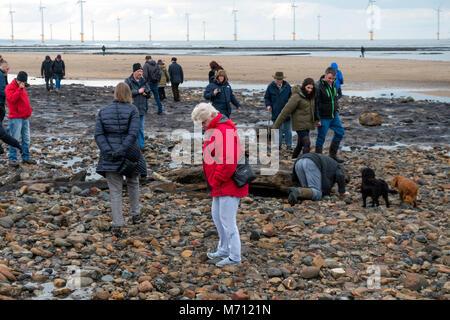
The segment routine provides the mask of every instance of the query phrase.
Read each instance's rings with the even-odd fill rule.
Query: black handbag
[[[133,162],[125,158],[118,170],[118,174],[119,172],[120,174],[128,177],[132,176],[132,174],[134,174],[138,163],[137,162]]]
[[[248,184],[255,179],[256,179],[256,175],[253,170],[249,164],[238,164],[236,170],[232,176],[232,179],[239,188],[240,188]]]

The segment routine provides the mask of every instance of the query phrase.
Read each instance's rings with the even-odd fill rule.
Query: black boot
[[[310,137],[308,136],[306,136],[302,138],[303,151],[303,155],[304,154],[310,153]]]
[[[339,163],[343,163],[345,161],[337,157],[337,153],[340,143],[341,142],[337,142],[333,141],[330,146],[329,151],[329,156]]]
[[[303,138],[301,139],[299,138],[295,149],[294,150],[292,157],[292,159],[297,159],[301,152],[303,147]]]
[[[323,148],[322,146],[316,146],[315,149],[315,153],[320,154],[322,154]]]

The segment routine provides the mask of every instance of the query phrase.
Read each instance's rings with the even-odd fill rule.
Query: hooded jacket
[[[222,84],[219,84],[217,78],[206,87],[204,94],[204,98],[211,101],[212,105],[222,114],[230,118],[232,112],[230,102],[238,108],[241,106],[235,97],[231,87],[226,78]],[[214,93],[215,88],[219,90],[216,96]]]
[[[316,84],[316,94],[315,101],[317,112],[318,120],[323,119],[330,119],[334,118],[339,111],[338,100],[338,91],[334,82],[331,87],[328,83],[324,81],[324,77],[323,75]]]
[[[151,91],[151,90],[144,78],[141,78],[139,83],[136,81],[133,74],[132,73],[130,77],[125,79],[125,83],[130,87],[132,93],[133,103],[138,109],[139,113],[140,116],[145,115],[148,110],[148,103],[147,99],[150,97]],[[147,97],[139,93],[139,88],[144,88],[144,91],[147,95]]]
[[[20,88],[15,79],[6,87],[5,92],[6,99],[9,112],[8,118],[11,119],[19,118],[24,119],[28,119],[31,115],[33,110],[30,104],[28,95],[25,89]]]
[[[48,78],[51,78],[53,75],[53,62],[50,57],[51,56],[46,56],[46,59],[42,62],[41,69],[41,76]]]
[[[292,130],[296,131],[307,130],[314,130],[315,126],[316,118],[315,113],[315,98],[308,99],[301,90],[301,86],[294,86],[292,89],[292,94],[289,100],[286,105],[282,110],[275,122],[273,126],[274,129],[279,129],[284,122],[290,117],[292,121]]]
[[[56,58],[53,62],[52,67],[53,75],[57,77],[62,79],[65,75],[65,65],[63,60],[62,59],[58,61]]]
[[[344,83],[344,80],[342,72],[338,68],[338,64],[334,62],[331,65],[331,67],[337,70],[336,81],[335,79],[335,84],[337,88],[337,89],[341,89],[341,85],[345,84]]]
[[[0,69],[0,105],[4,106],[5,104],[6,98],[5,94],[5,90],[8,84],[7,85],[5,74]]]
[[[299,160],[304,159],[308,159],[312,160],[319,169],[321,173],[321,177],[322,191],[323,195],[330,195],[333,187],[335,183],[338,183],[338,192],[341,194],[345,193],[345,176],[339,164],[335,160],[328,156],[321,154],[312,153],[308,153],[303,155],[296,161],[294,165],[292,178],[294,183],[300,183],[297,175],[295,169],[295,165]]]
[[[285,81],[282,82],[281,91],[274,80],[267,88],[264,98],[266,107],[271,105],[272,109],[272,121],[275,121],[285,106],[291,96],[291,87],[289,83]]]
[[[167,67],[163,64],[161,65],[159,65],[159,66],[161,70],[161,78],[159,82],[158,87],[166,87],[167,83],[170,82],[170,76],[167,70]]]
[[[227,117],[219,113],[210,123],[206,131],[205,142],[203,148],[203,169],[210,191],[211,197],[229,196],[242,198],[248,195],[249,185],[239,188],[231,178],[236,170],[238,161],[242,154],[241,144],[234,123]]]

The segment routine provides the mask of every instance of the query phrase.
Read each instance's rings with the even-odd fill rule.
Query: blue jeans
[[[341,122],[339,117],[337,113],[334,119],[322,119],[320,120],[322,125],[318,128],[318,135],[316,141],[316,147],[321,147],[324,145],[327,133],[329,129],[333,130],[334,132],[333,142],[341,142],[344,136],[344,129]]]
[[[138,139],[139,145],[141,148],[144,147],[145,143],[145,135],[144,131],[145,119],[145,115],[140,115],[140,126],[138,134]]]
[[[154,96],[155,101],[158,107],[158,113],[162,112],[162,104],[159,97],[158,83],[155,84],[151,83],[150,84],[150,88]]]
[[[295,171],[299,179],[300,183],[303,188],[310,188],[313,194],[312,201],[320,201],[322,198],[322,185],[321,176],[322,178],[321,172],[314,162],[309,159],[303,158],[296,162],[295,167]]]
[[[281,147],[283,139],[283,134],[285,138],[285,143],[287,147],[291,147],[292,145],[292,128],[291,119],[289,119],[281,125],[279,135],[279,146]]]
[[[55,77],[55,86],[56,90],[60,90],[60,88],[61,78],[57,77]]]
[[[22,160],[30,160],[29,145],[30,147],[30,132],[29,119],[24,119],[18,118],[16,119],[9,119],[9,125],[7,129],[10,135],[21,143],[21,147],[23,152],[21,156],[22,156]],[[9,160],[16,162],[18,160],[17,153],[17,149],[9,145]]]

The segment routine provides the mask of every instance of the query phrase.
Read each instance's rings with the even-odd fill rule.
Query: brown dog
[[[404,177],[398,176],[392,180],[392,188],[398,188],[401,202],[403,202],[415,205],[413,206],[417,208],[417,203],[418,187],[416,183],[409,179]]]

